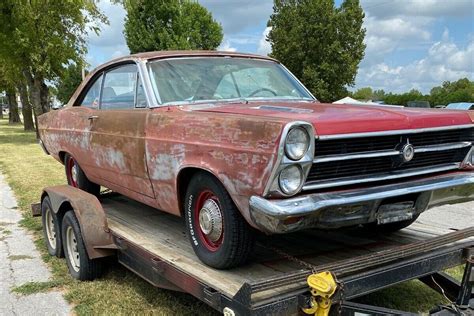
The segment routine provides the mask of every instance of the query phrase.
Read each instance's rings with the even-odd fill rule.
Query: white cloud
[[[410,16],[435,18],[451,16],[458,17],[472,16],[474,9],[474,2],[470,0],[416,0],[404,1],[362,0],[361,3],[364,10],[372,16],[379,18],[384,18],[396,16]]]
[[[232,52],[236,52],[237,50],[236,48],[232,47],[229,40],[224,40],[222,44],[219,46],[218,50],[223,51]]]
[[[426,56],[403,66],[391,66],[384,62],[360,69],[357,80],[357,87],[371,86],[377,89],[384,89],[396,92],[404,92],[414,88],[426,93],[433,87],[439,85],[445,80],[454,81],[464,77],[474,80],[474,40],[471,40],[466,47],[461,47],[452,42],[449,38],[444,38],[443,40],[435,43],[429,48]]]
[[[87,62],[93,67],[110,60],[116,58],[129,54],[129,50],[126,43],[123,33],[124,27],[124,20],[126,13],[122,6],[113,4],[109,1],[100,1],[98,4],[99,9],[106,15],[109,21],[109,25],[102,25],[100,34],[98,35],[92,32],[89,34],[88,43],[88,53],[86,57]]]
[[[217,21],[222,24],[225,34],[229,36],[253,27],[258,27],[262,22],[266,22],[272,12],[273,0],[261,0],[257,1],[251,0],[228,1],[216,0],[199,0],[198,2],[209,10]]]
[[[257,53],[263,55],[268,55],[271,51],[271,46],[270,42],[267,41],[267,37],[271,29],[271,27],[266,27],[266,28],[263,32],[258,44]]]

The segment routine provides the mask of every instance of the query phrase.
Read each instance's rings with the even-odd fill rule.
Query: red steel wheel
[[[78,188],[78,166],[73,157],[68,155],[66,163],[66,173],[69,186],[70,185],[74,187]]]
[[[210,251],[214,252],[217,251],[222,244],[224,235],[224,226],[222,214],[218,198],[209,190],[205,190],[198,195],[194,210],[194,217],[198,227],[198,235],[206,248]]]

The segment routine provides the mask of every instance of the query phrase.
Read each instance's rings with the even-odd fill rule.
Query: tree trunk
[[[47,85],[45,84],[43,80],[41,80],[40,85],[40,102],[41,100],[42,113],[44,113],[49,112],[50,108],[49,101],[49,89]]]
[[[15,89],[8,89],[6,94],[8,99],[9,109],[9,124],[14,124],[21,123],[21,120],[19,114],[18,105],[16,97],[16,93]]]
[[[27,87],[25,83],[21,82],[23,83],[18,84],[18,89],[21,101],[23,106],[22,109],[24,128],[25,131],[34,131],[35,127],[33,121],[32,112],[32,108],[28,95]]]
[[[34,119],[37,139],[39,139],[38,123],[37,116],[38,116],[44,113],[43,108],[41,104],[41,96],[40,85],[41,87],[40,80],[34,78],[32,74],[28,70],[24,70],[23,72],[27,83],[28,89],[29,97],[32,107]]]

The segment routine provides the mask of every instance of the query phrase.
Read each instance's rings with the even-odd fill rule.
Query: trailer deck
[[[460,285],[448,280],[436,271],[467,263],[465,259],[473,257],[474,237],[474,227],[459,231],[441,226],[427,225],[422,222],[417,222],[402,231],[388,235],[369,235],[356,229],[341,232],[312,230],[283,235],[259,236],[254,256],[246,266],[226,271],[213,269],[201,263],[194,253],[184,230],[182,219],[156,210],[117,194],[112,193],[101,197],[100,201],[107,217],[108,226],[119,249],[118,258],[121,263],[156,286],[188,292],[204,301],[219,311],[231,311],[236,314],[264,314],[276,312],[283,314],[296,313],[310,297],[306,277],[315,271],[331,271],[338,279],[339,289],[332,300],[334,304],[344,301],[341,311],[368,311],[370,307],[362,307],[347,300],[408,280],[418,278],[437,289],[434,279],[453,289],[451,298],[457,298],[455,291],[461,289]],[[473,269],[470,265],[466,269],[469,273]],[[473,295],[469,289],[469,300]]]

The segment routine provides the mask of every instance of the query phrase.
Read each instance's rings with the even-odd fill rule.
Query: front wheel
[[[254,232],[242,216],[225,189],[216,178],[206,173],[198,173],[190,180],[184,203],[185,215],[185,219],[188,235],[194,251],[200,260],[209,266],[220,269],[226,269],[238,266],[244,263],[248,258],[253,249],[254,243]]]

